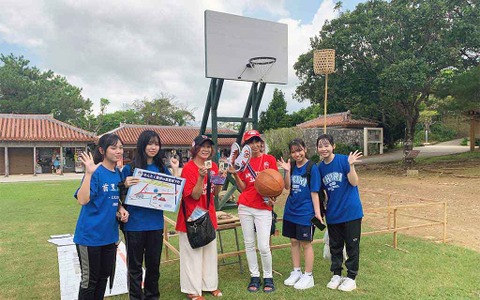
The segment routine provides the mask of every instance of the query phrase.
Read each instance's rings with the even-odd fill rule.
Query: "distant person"
[[[160,299],[160,293],[158,284],[160,276],[160,264],[163,245],[163,237],[164,221],[163,210],[159,210],[134,206],[128,206],[129,220],[123,228],[126,243],[127,255],[128,277],[128,287],[130,299]],[[137,141],[135,157],[131,165],[126,165],[122,171],[123,178],[125,178],[125,187],[128,188],[139,183],[140,179],[132,176],[134,168],[144,169],[154,172],[172,175],[167,167],[164,164],[160,152],[162,146],[160,137],[155,131],[147,130],[141,133]],[[173,155],[170,159],[170,164],[176,177],[178,174],[178,161]],[[142,292],[142,266],[145,265],[145,272],[144,287]]]
[[[98,145],[93,154],[84,152],[80,154],[80,160],[85,166],[85,174],[79,189],[73,195],[82,206],[78,219],[74,236],[74,240],[77,249],[81,270],[81,278],[78,299],[103,299],[107,284],[107,280],[114,269],[115,260],[117,248],[116,244],[119,240],[119,230],[116,216],[118,211],[119,219],[123,222],[128,222],[128,213],[123,207],[119,206],[119,191],[118,184],[121,180],[120,172],[116,167],[116,163],[123,155],[123,144],[120,138],[114,134],[104,134],[99,140]]]
[[[194,139],[191,150],[192,159],[184,165],[181,176],[186,179],[183,194],[182,203],[185,207],[185,215],[181,206],[180,207],[177,218],[176,229],[179,234],[180,262],[180,284],[181,292],[187,294],[187,299],[200,300],[206,299],[201,295],[205,292],[209,293],[214,297],[221,297],[222,293],[218,288],[218,264],[217,239],[200,248],[193,249],[189,242],[186,231],[186,222],[189,217],[197,206],[202,209],[208,211],[211,220],[216,231],[217,228],[217,221],[214,200],[214,195],[218,194],[223,186],[220,185],[216,186],[211,183],[211,188],[209,193],[207,191],[209,172],[211,176],[218,175],[219,170],[217,164],[211,160],[214,154],[213,145],[213,141],[205,135],[199,135]],[[206,167],[211,162],[211,168]],[[210,194],[210,198],[206,197]]]
[[[59,174],[61,173],[60,166],[61,168],[60,158],[57,156],[54,161],[53,164],[54,168],[56,173]]]
[[[304,141],[300,139],[294,139],[289,144],[289,148],[293,163],[290,163],[290,158],[286,163],[282,157],[278,164],[285,170],[285,189],[290,190],[284,210],[282,235],[291,239],[291,251],[293,270],[290,275],[284,282],[285,285],[292,286],[296,289],[307,289],[314,286],[314,279],[312,274],[314,261],[314,254],[312,243],[315,228],[312,224],[311,220],[315,216],[323,223],[321,215],[319,197],[318,193],[320,189],[320,177],[317,166],[312,162],[309,161],[306,155],[306,147]],[[305,274],[301,270],[301,258],[302,248],[303,250],[305,265]]]
[[[332,136],[327,134],[321,134],[317,140],[317,149],[318,153],[323,160],[319,165],[322,189],[325,189],[327,195],[326,220],[328,225],[331,259],[331,269],[333,276],[327,286],[329,289],[338,289],[342,291],[351,291],[356,289],[356,277],[358,273],[359,265],[360,242],[361,232],[361,224],[363,216],[363,212],[358,190],[358,185],[359,179],[354,166],[362,156],[361,152],[356,151],[348,155],[334,154],[335,144]],[[343,253],[344,245],[349,258],[344,262],[347,269],[347,277],[342,277]]]
[[[272,258],[270,246],[270,238],[272,226],[272,212],[275,199],[271,198],[264,199],[256,190],[254,186],[255,179],[248,169],[242,172],[236,173],[233,167],[230,167],[228,171],[232,173],[237,186],[241,192],[238,201],[238,214],[243,232],[246,255],[250,273],[250,281],[247,288],[248,292],[256,292],[260,290],[261,281],[256,249],[255,244],[255,239],[257,240],[257,244],[260,254],[263,272],[263,291],[267,293],[273,292],[275,288],[273,279]],[[251,147],[251,158],[249,163],[253,171],[257,174],[266,169],[270,169],[278,170],[275,157],[263,153],[264,148],[264,143],[258,130],[249,130],[244,133],[243,138],[243,146],[248,145]]]

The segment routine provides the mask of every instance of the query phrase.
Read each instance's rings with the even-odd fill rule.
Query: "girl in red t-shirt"
[[[235,173],[232,167],[228,170],[231,172],[241,193],[238,200],[238,214],[241,224],[244,240],[246,254],[251,278],[248,287],[248,291],[255,292],[260,289],[260,275],[257,258],[255,244],[255,237],[256,237],[262,265],[264,282],[263,291],[268,293],[275,290],[272,271],[272,257],[270,247],[270,237],[272,222],[272,212],[274,199],[269,199],[265,200],[256,190],[254,186],[255,179],[248,169],[242,172]],[[267,154],[263,154],[263,148],[264,142],[257,130],[250,130],[245,132],[243,139],[243,144],[251,146],[252,154],[249,164],[257,174],[262,171],[269,168],[278,170],[275,157]]]

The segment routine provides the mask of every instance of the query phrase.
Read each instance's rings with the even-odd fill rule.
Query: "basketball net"
[[[276,61],[276,58],[272,57],[254,57],[249,60],[249,64],[246,66],[248,66],[254,70],[257,75],[258,80],[257,78],[256,82],[263,82],[264,78],[269,72],[273,65]]]

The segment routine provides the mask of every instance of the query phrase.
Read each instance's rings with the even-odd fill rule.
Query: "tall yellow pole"
[[[325,84],[324,101],[324,128],[323,133],[326,134],[327,132],[326,128],[327,126],[327,102],[328,84],[328,74],[325,74]]]

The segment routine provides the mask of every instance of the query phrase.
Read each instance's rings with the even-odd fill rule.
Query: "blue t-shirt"
[[[163,210],[152,209],[130,205],[126,208],[129,213],[129,217],[128,222],[124,224],[124,231],[141,231],[162,230],[164,227],[164,221]],[[122,170],[123,179],[131,175],[132,173],[130,165],[126,165]],[[154,172],[160,172],[159,168],[153,164],[149,164],[145,169]],[[165,166],[161,173],[171,175],[170,171]]]
[[[326,190],[328,198],[326,212],[326,219],[328,224],[335,224],[347,222],[358,219],[363,217],[363,212],[358,190],[358,186],[352,186],[348,180],[347,175],[350,171],[350,166],[348,162],[348,156],[336,153],[334,159],[327,165],[323,160],[319,165],[319,169],[322,183],[322,187]]]
[[[291,192],[287,199],[284,211],[284,219],[291,222],[299,225],[310,226],[312,218],[315,214],[311,194],[311,192],[318,192],[320,189],[320,175],[317,166],[313,163],[310,173],[310,188],[307,182],[306,171],[308,162],[299,168],[296,164],[291,172]]]
[[[90,200],[87,204],[82,206],[75,230],[74,243],[85,246],[102,246],[117,242],[119,239],[118,225],[116,215],[118,207],[119,195],[118,183],[121,181],[120,171],[110,171],[101,164],[92,175],[90,185]],[[78,188],[74,195],[77,199]]]

